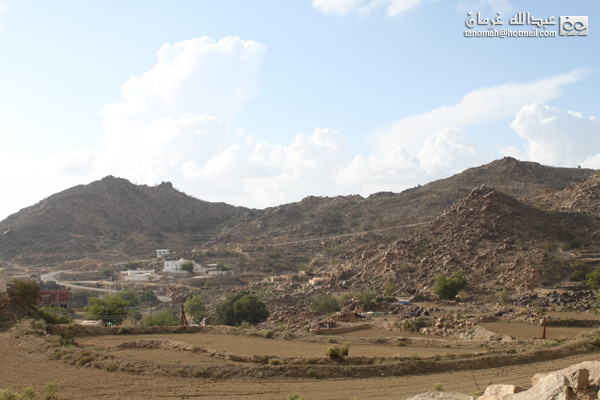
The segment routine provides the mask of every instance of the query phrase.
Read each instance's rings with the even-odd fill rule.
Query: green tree
[[[253,325],[268,318],[269,314],[265,304],[252,295],[246,295],[234,303],[234,313],[240,322],[238,323],[247,322]]]
[[[340,304],[338,299],[334,297],[326,295],[318,295],[312,302],[310,306],[311,310],[320,312],[329,313],[339,311],[340,307]]]
[[[123,266],[124,269],[129,270],[134,270],[138,268],[141,268],[142,264],[141,262],[135,261],[132,261],[125,263]]]
[[[124,300],[128,302],[129,307],[137,307],[140,303],[140,298],[136,290],[130,289],[126,289],[121,291],[114,295],[120,297]]]
[[[23,301],[26,306],[32,307],[36,307],[40,298],[40,287],[38,283],[30,280],[25,280],[17,279],[13,281],[15,288],[15,295],[19,297]]]
[[[101,268],[100,269],[98,272],[101,277],[105,279],[109,279],[116,271],[117,270],[116,267],[112,266],[105,266]]]
[[[377,295],[374,291],[366,289],[362,289],[356,296],[356,298],[363,311],[367,311],[371,306],[373,302]]]
[[[241,291],[236,293],[228,294],[225,299],[216,309],[216,323],[226,325],[237,326],[245,321],[249,323],[254,324],[263,319],[267,318],[269,314],[265,304],[246,292]]]
[[[85,307],[84,311],[86,312],[86,319],[101,319],[118,324],[129,315],[128,314],[126,308],[129,303],[118,295],[107,295],[103,298],[93,297],[88,301],[89,306]]]
[[[594,290],[598,290],[600,293],[600,270],[596,270],[586,275],[587,281],[587,285]]]
[[[208,314],[207,310],[204,304],[201,296],[191,296],[186,300],[185,305],[185,310],[186,314],[190,316],[194,323],[200,323]]]
[[[153,291],[149,290],[148,291],[142,292],[139,297],[140,298],[140,302],[146,304],[152,304],[159,300],[158,299],[156,295]]]
[[[460,291],[466,287],[468,283],[464,275],[460,270],[454,273],[453,278],[448,278],[443,274],[438,276],[435,281],[434,294],[439,295],[441,299],[454,299],[458,293]]]
[[[182,271],[193,272],[194,266],[194,262],[192,261],[186,261],[181,265],[181,269]]]

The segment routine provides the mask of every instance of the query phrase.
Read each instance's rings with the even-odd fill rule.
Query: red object
[[[40,306],[51,306],[65,308],[70,308],[71,304],[72,295],[70,289],[63,290],[41,290],[40,293],[41,299],[37,301]]]

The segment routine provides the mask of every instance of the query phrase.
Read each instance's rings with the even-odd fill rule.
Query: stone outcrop
[[[549,374],[537,382],[531,389],[515,394],[503,397],[502,400],[572,400],[577,400],[577,396],[569,386],[569,381],[565,376]]]
[[[429,392],[421,394],[409,398],[406,400],[473,400],[473,397],[462,393],[446,392],[436,391],[438,392]]]

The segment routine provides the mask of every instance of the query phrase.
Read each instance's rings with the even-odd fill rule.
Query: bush
[[[390,283],[386,285],[385,284],[384,289],[385,295],[388,297],[392,295],[397,289],[397,287],[394,283]]]
[[[182,271],[193,272],[194,266],[194,262],[192,261],[186,261],[181,265],[181,269]]]
[[[301,396],[297,393],[291,393],[287,395],[286,400],[304,400],[304,397]]]
[[[15,295],[19,297],[28,307],[36,307],[39,299],[40,299],[40,287],[38,283],[34,281],[27,280],[15,279],[13,282],[15,286]]]
[[[600,288],[600,270],[596,270],[586,275],[587,281],[587,285],[591,288],[595,290]]]
[[[101,277],[105,279],[109,279],[116,271],[117,270],[116,267],[110,266],[105,266],[101,268],[100,269],[98,272]]]
[[[125,263],[123,266],[124,269],[129,270],[134,270],[138,268],[141,268],[142,264],[139,262],[133,261],[132,261]]]
[[[178,310],[172,309],[167,309],[157,312],[152,315],[145,316],[142,320],[142,325],[149,326],[177,326],[181,325],[181,317]]]
[[[269,314],[265,304],[254,296],[243,292],[240,292],[227,295],[225,299],[216,309],[216,323],[226,325],[237,326],[245,321],[251,324],[255,324],[267,318]]]
[[[440,392],[444,391],[443,386],[441,382],[436,382],[433,387],[433,391],[437,391]]]
[[[144,292],[143,292],[139,295],[139,299],[141,303],[148,304],[152,304],[159,300],[158,299],[156,295],[153,291],[149,290]]]
[[[192,296],[187,299],[185,303],[185,310],[186,314],[190,316],[194,323],[200,323],[203,319],[209,315],[206,308],[203,303],[202,296]]]
[[[503,304],[508,305],[506,304],[510,304],[510,298],[509,294],[506,290],[506,289],[501,290],[503,291],[498,292],[497,297],[498,295],[498,300]]]
[[[573,272],[568,279],[569,281],[576,282],[580,282],[586,280],[586,276],[587,274],[585,271],[581,270],[574,270]]]
[[[84,309],[86,313],[86,319],[97,319],[100,317],[105,320],[117,324],[127,317],[128,313],[126,308],[130,303],[118,295],[107,295],[103,298],[93,297],[88,301],[89,306]]]
[[[264,330],[261,334],[262,337],[268,339],[272,338],[274,333],[274,330],[270,329]]]
[[[314,311],[328,313],[339,311],[340,307],[339,300],[334,297],[326,295],[319,295],[311,302],[310,309]]]
[[[454,299],[460,290],[464,289],[467,285],[467,281],[462,272],[458,271],[454,273],[453,278],[447,278],[444,274],[440,275],[435,279],[434,294],[439,295],[441,299],[445,299],[449,300]]]
[[[349,345],[350,344],[346,343],[343,345],[334,345],[325,349],[325,355],[332,359],[338,359],[348,355],[349,349]]]
[[[64,315],[62,315],[57,311],[63,311],[60,308],[56,309],[52,307],[42,307],[41,309],[37,310],[37,314],[45,323],[50,324],[68,324],[72,322],[72,319]]]
[[[140,303],[140,298],[136,290],[130,289],[125,289],[115,294],[115,296],[118,296],[124,300],[128,302],[128,306],[131,307],[137,307]]]
[[[376,293],[375,292],[371,290],[363,289],[356,295],[356,299],[361,307],[362,307],[363,311],[367,311],[371,306],[373,302],[373,301],[376,297]]]

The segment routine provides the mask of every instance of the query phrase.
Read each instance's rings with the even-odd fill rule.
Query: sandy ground
[[[129,335],[90,337],[76,339],[77,344],[81,347],[107,348],[116,346],[122,343],[138,340],[164,339],[184,342],[201,347],[218,350],[224,352],[249,355],[267,355],[279,357],[323,357],[325,348],[333,344],[325,342],[313,342],[302,340],[265,339],[264,338],[217,334],[171,334],[149,335]],[[391,357],[395,355],[403,357],[415,353],[422,357],[432,356],[437,354],[458,353],[476,353],[479,348],[459,348],[427,347],[384,345],[365,343],[351,343],[349,355],[355,357]],[[343,343],[343,336],[340,336],[337,341]],[[174,360],[178,358],[176,354],[185,352],[175,352]],[[137,349],[136,354],[142,350]]]
[[[543,327],[522,323],[492,322],[490,323],[481,323],[480,325],[494,332],[501,334],[507,334],[519,338],[531,338],[535,337],[542,338]],[[596,328],[562,327],[552,327],[546,326],[546,339],[557,338],[574,338],[579,334],[583,332],[588,332]]]
[[[31,385],[39,391],[43,390],[44,383],[55,379],[59,384],[59,399],[284,399],[290,392],[297,392],[309,400],[348,399],[353,396],[362,399],[402,399],[431,389],[436,382],[440,382],[446,390],[467,393],[484,389],[487,385],[495,383],[507,383],[530,385],[531,378],[535,373],[556,370],[586,360],[600,360],[600,354],[591,354],[532,364],[472,371],[391,378],[347,379],[287,379],[283,378],[266,380],[258,379],[229,380],[183,378],[140,375],[64,365],[59,362],[46,360],[16,347],[14,341],[5,334],[0,334],[0,387],[12,387],[18,389]],[[178,335],[187,339],[192,335]],[[268,341],[272,346],[275,341]]]

